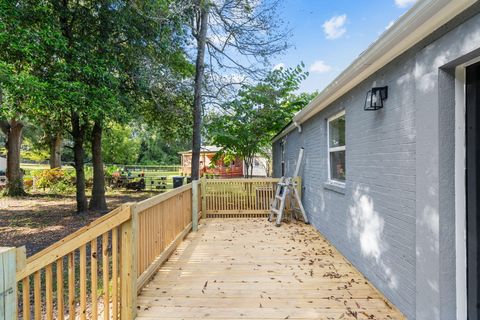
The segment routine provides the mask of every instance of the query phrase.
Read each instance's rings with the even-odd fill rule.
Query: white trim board
[[[466,148],[465,125],[465,112],[466,108],[465,99],[465,82],[466,74],[465,65],[460,65],[455,70],[455,240],[456,262],[456,295],[457,319],[467,319],[467,264],[466,241],[466,181],[465,177],[466,163]]]
[[[331,152],[340,151],[346,151],[346,140],[344,146],[334,147],[330,148],[330,122],[335,120],[343,116],[345,116],[345,124],[346,122],[346,113],[344,108],[343,110],[326,119],[327,121],[327,139],[326,143],[327,147],[327,163],[328,177],[328,181],[327,183],[339,186],[344,187],[346,181],[341,181],[335,180],[331,178],[330,158],[330,154]],[[346,127],[345,125],[345,129],[346,131]],[[346,166],[346,161],[345,164]]]

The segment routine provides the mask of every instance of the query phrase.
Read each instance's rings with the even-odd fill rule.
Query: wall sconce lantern
[[[388,86],[383,86],[385,87],[375,87],[368,91],[366,97],[364,108],[364,110],[369,111],[374,111],[383,108],[383,103],[388,97]]]

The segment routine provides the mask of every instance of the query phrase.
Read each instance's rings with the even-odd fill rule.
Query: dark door
[[[479,256],[479,241],[480,213],[480,168],[478,164],[480,160],[480,63],[467,67],[466,74],[466,178],[466,183],[467,193],[466,197],[467,205],[467,297],[468,319],[479,319]]]

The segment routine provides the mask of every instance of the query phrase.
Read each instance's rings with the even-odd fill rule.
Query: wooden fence
[[[26,259],[24,248],[0,248],[0,319],[10,320],[17,319],[124,319],[129,320],[135,317],[137,291],[143,287],[191,229],[197,225],[192,223],[192,215],[197,221],[202,215],[197,211],[201,203],[198,181],[195,185],[196,194],[192,195],[192,183],[138,203],[125,204],[38,253]]]
[[[220,180],[203,178],[201,182],[197,181],[138,203],[125,204],[38,253],[26,260],[24,248],[0,248],[0,319],[10,320],[17,319],[114,319],[129,320],[135,318],[137,292],[144,286],[189,232],[197,229],[198,221],[203,217],[258,217],[267,215],[278,179],[228,179]]]
[[[266,217],[269,213],[270,203],[274,196],[276,185],[280,179],[274,178],[231,179],[206,179],[202,178],[201,186],[203,195],[202,210],[207,218],[218,217]]]
[[[137,270],[139,277],[137,283],[137,290],[141,289],[155,273],[162,263],[166,260],[176,247],[188,233],[192,227],[192,200],[191,185],[186,185],[171,191],[143,201],[134,206],[134,211],[138,217],[138,224],[139,230],[138,235],[137,250],[138,254],[137,261]]]
[[[29,258],[23,263],[18,263],[16,275],[16,282],[18,282],[20,307],[18,311],[19,317],[25,319],[63,319],[67,314],[69,319],[97,319],[100,314],[102,318],[110,319],[110,310],[112,318],[128,319],[129,308],[131,304],[127,289],[132,285],[128,283],[132,273],[129,255],[132,251],[133,237],[133,229],[131,215],[131,209],[129,205],[123,205],[85,227],[79,230]]]

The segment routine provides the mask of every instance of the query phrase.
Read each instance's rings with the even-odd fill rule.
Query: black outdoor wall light
[[[383,86],[385,87],[375,87],[368,91],[366,97],[364,108],[364,110],[369,111],[374,111],[383,108],[383,103],[388,97],[388,86]]]

